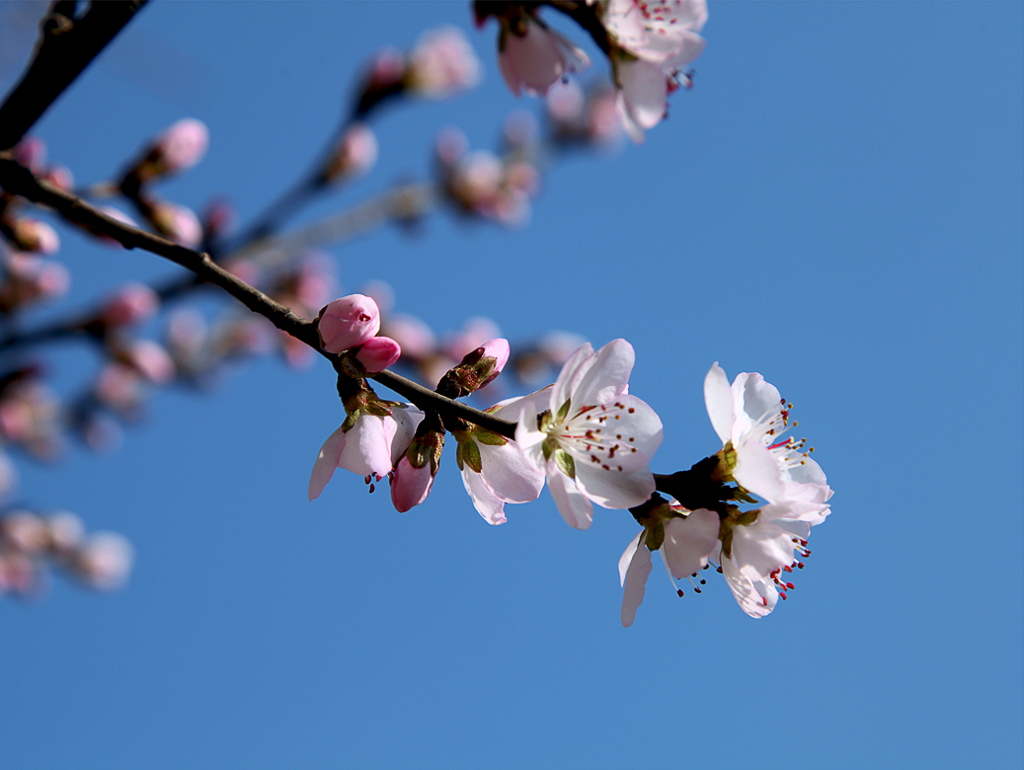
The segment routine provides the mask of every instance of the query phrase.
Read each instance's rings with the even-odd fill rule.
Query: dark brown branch
[[[11,158],[10,153],[0,153],[0,186],[8,192],[52,209],[66,220],[92,233],[109,237],[129,249],[139,248],[165,258],[192,272],[203,281],[221,288],[253,312],[266,318],[278,328],[306,344],[333,362],[337,357],[322,350],[316,324],[306,320],[218,265],[205,253],[198,252],[116,220],[77,197],[62,191],[45,181],[39,180],[28,170]],[[371,377],[426,411],[436,412],[445,417],[461,418],[509,438],[514,438],[516,423],[498,418],[443,396],[401,376],[386,370]]]
[[[92,2],[84,16],[78,19],[73,18],[74,3],[55,2],[41,24],[41,35],[33,58],[22,78],[9,93],[0,108],[0,151],[14,147],[60,95],[134,16],[147,0],[119,0],[115,2]]]

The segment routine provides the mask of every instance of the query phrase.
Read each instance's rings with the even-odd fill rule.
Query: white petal
[[[773,585],[765,581],[760,581],[756,584],[738,572],[737,568],[728,558],[722,561],[723,574],[739,605],[749,616],[757,618],[764,617],[772,611],[778,599],[778,594]]]
[[[748,437],[744,442],[736,446],[736,466],[732,472],[736,481],[747,490],[772,503],[780,502],[785,499],[785,491],[786,487],[782,469],[772,452],[756,437]]]
[[[598,350],[593,359],[589,368],[577,383],[571,395],[574,410],[586,405],[601,405],[610,403],[625,393],[629,377],[635,362],[635,353],[631,344],[623,339],[617,339],[608,343]]]
[[[794,542],[791,534],[770,522],[757,521],[750,526],[734,526],[731,553],[731,559],[739,571],[751,580],[766,579],[775,571],[793,563]]]
[[[779,434],[784,429],[781,414],[782,400],[776,387],[765,381],[759,373],[740,373],[735,379],[732,386],[736,421],[733,427],[732,440],[737,445],[749,436],[755,436],[766,443],[772,443],[766,435],[766,430],[773,429]]]
[[[361,476],[372,474],[384,477],[392,469],[391,454],[392,440],[398,428],[397,422],[390,417],[360,416],[348,433],[347,440],[338,461],[338,467],[346,469]]]
[[[645,544],[636,548],[625,576],[621,614],[621,622],[624,627],[630,627],[635,619],[636,613],[644,598],[646,582],[652,570],[651,553]]]
[[[593,506],[574,481],[560,471],[552,460],[548,466],[547,478],[549,489],[559,511],[569,525],[578,529],[588,529],[593,520]]]
[[[583,377],[593,364],[593,349],[589,342],[583,345],[574,352],[563,366],[551,391],[549,405],[554,416],[564,403],[571,398],[579,381]]]
[[[500,447],[477,442],[481,458],[482,473],[473,475],[483,475],[485,483],[498,498],[510,503],[525,503],[538,498],[544,486],[545,472],[540,468],[512,441]]]
[[[484,482],[480,475],[465,465],[462,472],[464,485],[473,502],[476,509],[487,522],[493,525],[498,525],[506,522],[506,517],[504,513],[504,502],[493,493]]]
[[[675,579],[681,579],[698,571],[708,564],[708,558],[717,545],[720,526],[719,514],[706,509],[700,509],[690,513],[685,519],[673,518],[664,526],[665,538],[662,547],[662,553]]]
[[[661,66],[641,60],[620,61],[617,67],[617,82],[624,100],[624,106],[632,119],[642,128],[651,129],[663,119],[667,107],[668,85],[668,77]]]
[[[615,432],[627,435],[635,440],[629,443],[650,460],[662,443],[663,435],[663,423],[652,407],[638,397],[632,396],[624,396],[618,400],[626,407],[627,413],[623,415]],[[633,409],[632,414],[627,411]]]
[[[733,398],[730,384],[724,371],[716,362],[707,374],[704,384],[704,393],[706,408],[714,430],[724,445],[731,440],[734,417]]]
[[[642,530],[631,542],[621,556],[618,565],[620,577],[620,586],[624,586],[625,578],[627,570],[641,539],[645,534],[646,530]]]
[[[392,438],[391,453],[392,467],[397,466],[398,462],[408,449],[417,427],[424,417],[424,412],[409,406],[392,407],[392,415],[397,424],[395,434]]]
[[[313,467],[308,487],[308,496],[310,501],[317,499],[333,475],[346,442],[346,435],[339,426],[328,438],[323,445]]]
[[[621,461],[616,456],[617,465],[611,470],[605,470],[600,464],[592,464],[589,459],[573,453],[576,464],[576,477],[577,485],[586,497],[605,508],[622,509],[637,506],[649,499],[655,490],[655,480],[649,469],[647,458],[638,453],[623,455]]]

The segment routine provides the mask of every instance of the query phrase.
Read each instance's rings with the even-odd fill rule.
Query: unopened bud
[[[205,153],[208,145],[208,128],[199,120],[188,118],[176,122],[157,137],[153,151],[162,173],[172,173],[186,169],[198,163]]]
[[[135,324],[150,318],[158,310],[159,300],[155,292],[147,285],[133,282],[124,285],[112,296],[106,302],[100,316],[103,323],[109,326],[125,326]]]
[[[360,346],[355,356],[356,360],[361,364],[367,373],[376,374],[386,369],[397,361],[401,355],[401,346],[391,338],[378,336],[370,339]]]
[[[18,218],[10,225],[10,231],[14,245],[18,250],[29,253],[52,254],[58,250],[60,243],[59,237],[55,230],[47,223],[30,218]]]
[[[453,367],[442,379],[438,386],[438,391],[453,398],[467,396],[493,381],[503,369],[510,356],[510,346],[505,338],[496,338],[468,353],[457,366]]]
[[[327,352],[336,354],[362,344],[376,335],[380,327],[380,319],[379,310],[372,298],[359,294],[353,294],[333,301],[320,310],[318,328],[323,349]]]
[[[370,170],[376,162],[378,155],[378,145],[374,132],[363,123],[356,123],[349,128],[339,141],[323,175],[324,181],[337,182],[347,178],[363,174]]]
[[[191,248],[197,247],[202,239],[202,226],[197,216],[190,208],[167,202],[158,202],[153,208],[150,219],[156,230],[162,235],[184,246]]]
[[[420,37],[410,55],[406,75],[406,84],[409,89],[431,98],[443,98],[461,90],[475,86],[481,78],[481,66],[465,36],[457,27],[444,26],[427,32]]]
[[[74,569],[84,581],[92,587],[101,590],[110,590],[118,588],[125,582],[131,570],[134,559],[134,549],[130,542],[120,534],[109,532],[102,532],[92,535],[74,559]]]

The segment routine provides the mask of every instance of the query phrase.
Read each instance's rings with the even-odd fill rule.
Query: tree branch
[[[121,222],[105,214],[74,195],[64,192],[47,182],[39,179],[13,159],[9,152],[0,152],[0,186],[8,192],[53,209],[64,219],[93,233],[111,238],[128,249],[138,248],[166,258],[192,272],[200,279],[222,289],[255,313],[266,318],[278,328],[309,346],[332,362],[338,357],[322,350],[316,323],[307,321],[218,265],[209,256]],[[443,416],[463,419],[509,438],[514,438],[516,424],[493,416],[443,396],[395,373],[386,370],[370,377],[403,396],[422,409],[439,413]]]
[[[74,2],[54,2],[41,24],[41,35],[33,58],[22,78],[8,94],[0,109],[0,151],[14,147],[60,95],[134,16],[148,0],[119,0],[115,2],[92,2],[86,14],[79,19],[73,18]]]

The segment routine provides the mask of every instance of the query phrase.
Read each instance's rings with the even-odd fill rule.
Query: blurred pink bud
[[[82,542],[85,530],[84,525],[79,517],[69,512],[62,512],[49,517],[47,524],[50,543],[50,547],[57,552],[66,552],[78,548]]]
[[[624,129],[616,104],[616,96],[613,88],[604,88],[592,94],[587,104],[586,125],[587,138],[593,143],[611,145],[624,140]]]
[[[0,284],[0,311],[11,311],[28,304],[54,298],[65,294],[70,286],[70,273],[63,265],[53,262],[43,262],[37,258],[21,254],[9,254],[4,262],[7,273],[5,279]]]
[[[73,192],[74,184],[73,175],[69,169],[62,165],[55,165],[47,168],[41,178],[55,187],[64,192],[69,193]]]
[[[236,218],[236,211],[233,205],[226,199],[216,199],[207,205],[202,217],[203,230],[212,238],[219,236],[233,228]]]
[[[397,85],[403,78],[406,67],[405,58],[401,52],[393,48],[385,48],[376,53],[371,62],[367,76],[367,90],[383,90]]]
[[[17,485],[18,475],[15,467],[9,458],[6,453],[0,452],[0,497],[4,497],[14,490]]]
[[[25,511],[17,511],[3,517],[0,521],[0,538],[6,544],[23,553],[33,555],[43,552],[49,546],[50,538],[46,522],[38,515]]]
[[[365,284],[361,290],[362,293],[370,297],[377,303],[378,307],[383,315],[390,311],[394,305],[395,299],[394,289],[386,281],[378,279],[374,279]]]
[[[159,307],[159,300],[156,294],[148,285],[132,282],[120,287],[106,302],[101,313],[101,321],[110,326],[125,326],[135,324],[145,320],[153,316]]]
[[[406,74],[406,84],[409,89],[429,98],[444,98],[456,92],[475,86],[481,78],[481,65],[465,36],[457,27],[443,26],[422,34],[410,54]]]
[[[507,166],[505,174],[505,184],[507,188],[520,192],[530,197],[538,195],[540,184],[540,174],[536,166],[526,161],[514,161]]]
[[[531,15],[525,14],[522,29],[510,30],[502,36],[498,59],[503,78],[512,92],[518,97],[523,89],[532,94],[545,94],[551,86],[565,76],[567,72],[574,72],[589,66],[589,59],[583,51],[575,47],[570,40],[559,33],[548,28]]]
[[[433,354],[437,344],[435,334],[425,322],[416,317],[400,314],[396,314],[388,317],[385,322],[383,331],[400,345],[403,353],[407,358],[421,359]]]
[[[451,127],[445,129],[440,133],[435,141],[435,151],[438,162],[442,169],[447,169],[454,166],[469,150],[469,141],[465,134],[458,128]]]
[[[245,259],[236,259],[228,261],[223,264],[223,268],[247,284],[254,285],[261,280],[263,273],[262,269],[257,265],[252,262]]]
[[[335,292],[335,262],[327,255],[321,252],[310,252],[304,256],[294,276],[291,290],[300,305],[311,317],[318,307],[322,307]]]
[[[391,482],[391,494],[393,505],[400,514],[425,501],[431,489],[434,477],[429,462],[420,468],[413,467],[408,458],[403,456],[393,471]]]
[[[131,413],[142,403],[143,397],[141,386],[141,376],[135,368],[121,363],[114,362],[107,365],[102,368],[93,387],[93,394],[98,402],[118,413]]]
[[[151,382],[159,384],[169,382],[175,376],[175,367],[172,359],[164,347],[152,340],[135,340],[124,351],[124,360],[132,366],[145,378]]]
[[[324,179],[335,182],[368,172],[376,162],[378,155],[378,144],[374,133],[366,124],[356,123],[348,129],[339,141],[324,173]]]
[[[195,248],[200,244],[203,235],[202,226],[198,218],[191,209],[177,204],[162,201],[155,204],[150,215],[150,219],[155,229],[162,235],[188,248]]]
[[[53,254],[59,249],[60,241],[57,232],[47,223],[30,218],[18,218],[11,224],[11,231],[15,247],[24,252],[30,253]]]
[[[373,374],[379,373],[396,362],[401,357],[401,346],[394,340],[387,337],[376,336],[368,340],[359,347],[355,357],[368,373]]]
[[[548,115],[555,127],[557,133],[562,134],[576,132],[583,119],[585,98],[582,88],[574,81],[565,81],[554,86],[548,91],[546,103]]]
[[[510,147],[515,149],[528,147],[536,142],[539,131],[539,125],[534,114],[525,110],[517,110],[509,115],[504,122],[503,130],[505,141]]]
[[[33,136],[27,136],[22,138],[12,151],[13,158],[21,165],[38,175],[42,172],[46,157],[46,146],[43,140]]]
[[[336,354],[365,342],[376,335],[380,327],[379,309],[372,298],[359,294],[353,294],[333,301],[324,307],[319,313],[318,328],[323,348],[327,352]]]
[[[130,573],[134,559],[134,548],[124,536],[111,532],[102,532],[92,535],[77,554],[73,564],[75,570],[83,580],[93,588],[101,590],[112,590],[122,586]]]
[[[18,594],[28,594],[38,587],[39,575],[32,559],[23,554],[15,552],[0,553],[0,594],[7,592]]]
[[[198,163],[205,153],[208,145],[208,128],[199,120],[188,118],[179,121],[166,129],[155,141],[154,150],[157,161],[162,167],[162,171],[172,173],[186,169]]]

